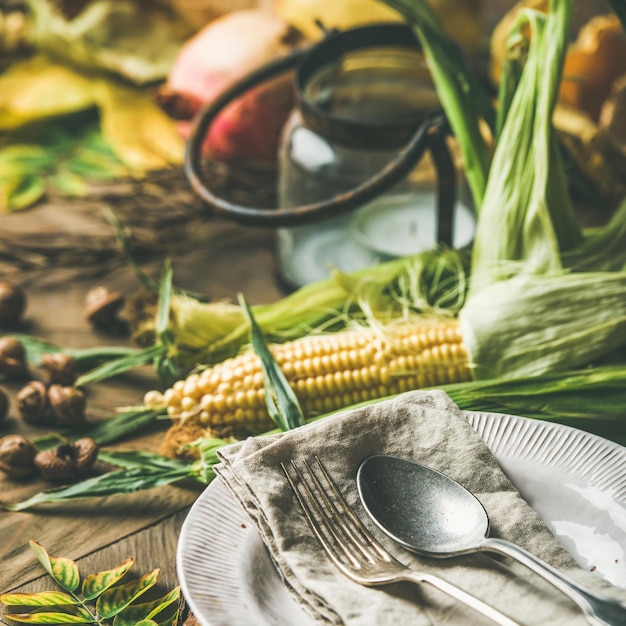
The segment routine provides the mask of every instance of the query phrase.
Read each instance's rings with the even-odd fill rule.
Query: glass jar
[[[324,201],[350,192],[393,164],[416,131],[440,107],[425,60],[410,29],[401,24],[359,28],[366,34],[342,45],[331,39],[321,43],[297,71],[296,84],[299,106],[291,115],[284,129],[279,156],[278,199],[280,207],[296,207]],[[455,199],[447,229],[439,223],[437,174],[431,156],[427,151],[404,177],[354,210],[310,224],[277,229],[277,254],[282,279],[290,286],[297,287],[328,276],[333,267],[348,273],[394,257],[413,254],[432,247],[439,241],[451,246],[460,247],[470,242],[473,236],[475,219],[466,195]]]

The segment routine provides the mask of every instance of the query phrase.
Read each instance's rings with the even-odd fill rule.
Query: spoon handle
[[[521,626],[519,623],[511,619],[493,607],[458,587],[436,576],[423,572],[419,572],[408,570],[402,573],[401,577],[402,579],[418,583],[427,583],[437,588],[451,597],[462,603],[488,618],[500,626]]]
[[[512,557],[543,577],[577,603],[584,613],[589,623],[595,626],[624,626],[626,622],[626,604],[613,599],[601,597],[582,587],[577,583],[531,553],[513,543],[497,538],[487,538],[481,546],[481,550],[496,552]]]

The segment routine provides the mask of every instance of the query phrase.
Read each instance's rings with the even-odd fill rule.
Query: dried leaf
[[[189,35],[189,28],[182,20],[178,20],[165,8],[154,3],[139,4],[128,0],[97,0],[84,4],[83,10],[71,20],[67,20],[64,14],[56,8],[55,3],[30,0],[28,4],[32,18],[31,36],[37,48],[54,57],[89,70],[103,70],[110,71],[137,84],[145,84],[164,79],[180,47]]]
[[[49,555],[47,551],[37,542],[32,539],[29,543],[41,564],[54,580],[65,590],[71,592],[77,589],[80,583],[80,577],[76,563],[70,559],[63,557],[56,557]]]
[[[123,585],[119,585],[106,590],[98,599],[96,603],[97,612],[105,619],[113,617],[122,611],[136,599],[156,584],[160,573],[160,569],[156,569],[151,572],[143,576],[139,579]]]
[[[89,575],[84,579],[82,587],[82,593],[86,600],[93,600],[110,587],[116,583],[127,573],[134,563],[134,559],[131,556],[115,568]]]
[[[0,596],[0,603],[13,606],[32,606],[30,607],[41,606],[74,605],[80,603],[77,599],[65,593],[58,591],[46,591],[48,592],[26,593],[7,593]]]

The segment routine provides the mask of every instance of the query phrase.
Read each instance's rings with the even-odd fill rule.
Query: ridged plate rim
[[[177,570],[181,588],[189,607],[201,626],[248,626],[253,623],[258,626],[274,623],[259,613],[256,603],[242,584],[242,560],[246,559],[243,548],[261,541],[247,515],[218,476],[194,503],[182,527],[177,548]],[[485,442],[504,468],[517,461],[548,468],[573,475],[600,490],[608,492],[616,503],[626,507],[626,448],[603,438],[559,423],[503,414],[463,411],[471,426]],[[283,587],[264,591],[276,596],[273,601],[284,605],[283,609],[295,611],[292,626],[310,623]],[[505,470],[515,485],[514,471]],[[223,555],[231,555],[233,559],[222,559]]]

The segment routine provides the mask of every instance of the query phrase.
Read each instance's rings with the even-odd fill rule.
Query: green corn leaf
[[[108,210],[105,214],[105,216],[109,222],[114,228],[117,242],[121,252],[128,266],[131,268],[141,284],[149,291],[157,294],[159,290],[159,285],[149,276],[145,273],[135,261],[130,251],[124,229],[122,224],[112,210]]]
[[[160,569],[156,569],[134,581],[108,589],[101,594],[96,603],[96,610],[103,618],[107,619],[113,617],[118,614],[149,589],[155,585],[159,577]]]
[[[445,32],[436,15],[426,0],[383,0],[383,2],[404,15],[421,43],[439,98],[451,127],[458,141],[463,158],[465,171],[477,211],[481,209],[490,163],[489,149],[480,129],[480,119],[485,120],[490,127],[494,127],[494,112],[486,93],[470,69],[466,59],[456,43]]]
[[[135,626],[158,626],[158,623],[154,621],[149,619],[144,619],[146,620],[142,620],[135,622]]]
[[[48,573],[64,591],[72,592],[76,590],[80,583],[80,576],[76,563],[70,559],[63,557],[56,557],[49,555],[43,546],[34,540],[28,542],[41,564]]]
[[[255,320],[248,304],[244,297],[240,295],[239,300],[250,326],[251,340],[254,350],[260,358],[265,380],[265,395],[268,411],[271,417],[283,431],[293,429],[304,424],[304,416],[297,398],[282,371],[276,362],[268,346],[262,331]]]
[[[170,305],[172,293],[172,269],[170,261],[168,259],[164,265],[163,274],[160,282],[159,291],[159,298],[155,328],[156,335],[166,346],[170,337],[169,327]]]
[[[153,601],[139,604],[135,603],[130,605],[114,617],[113,626],[132,626],[138,623],[142,620],[150,621],[161,612],[176,602],[179,602],[181,598],[180,587],[177,587],[167,594]]]
[[[82,591],[83,595],[86,600],[92,600],[96,598],[106,590],[116,583],[130,570],[134,563],[134,559],[130,557],[115,568],[89,575],[83,580]]]
[[[10,614],[4,616],[19,623],[38,624],[90,624],[94,622],[94,618],[87,611],[81,611],[77,615],[60,612],[45,612],[26,614]]]
[[[146,472],[172,471],[177,472],[189,471],[189,465],[185,462],[170,458],[159,454],[141,450],[128,450],[110,451],[102,450],[99,454],[99,459],[107,463],[129,470],[142,470]]]
[[[45,591],[47,592],[27,593],[7,593],[0,596],[0,603],[9,606],[28,606],[35,607],[73,605],[78,604],[79,600],[74,597],[59,591]]]
[[[79,368],[85,368],[106,361],[134,355],[139,351],[135,348],[131,348],[120,346],[100,346],[91,348],[73,349],[62,348],[58,345],[40,339],[31,335],[19,333],[10,333],[6,335],[21,341],[26,352],[27,361],[31,364],[38,367],[42,365],[42,358],[45,353],[62,353],[70,355],[75,359],[76,363]]]
[[[118,495],[159,487],[187,479],[199,480],[198,471],[192,466],[185,463],[182,469],[151,469],[117,470],[84,480],[63,488],[40,492],[25,500],[17,503],[1,503],[4,508],[11,511],[19,511],[43,504],[59,503],[82,498]]]
[[[84,374],[79,377],[75,384],[79,386],[95,383],[121,374],[136,368],[150,363],[165,353],[165,347],[161,345],[157,344],[141,350],[135,350],[120,358],[108,361]]]
[[[161,416],[160,412],[149,409],[140,408],[122,412],[110,417],[58,432],[45,435],[33,439],[33,443],[41,450],[49,449],[67,441],[73,441],[85,437],[91,437],[100,446],[112,443],[128,435],[144,429],[152,424]]]

